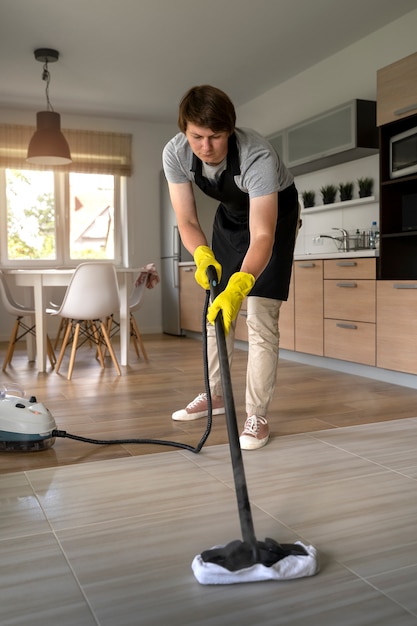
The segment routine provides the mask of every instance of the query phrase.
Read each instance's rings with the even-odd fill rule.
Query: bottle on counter
[[[356,229],[355,242],[355,250],[359,250],[361,247],[361,237],[360,230],[358,229]]]
[[[375,249],[378,247],[379,243],[379,232],[378,228],[377,223],[376,221],[373,221],[369,233],[369,248],[371,249]]]

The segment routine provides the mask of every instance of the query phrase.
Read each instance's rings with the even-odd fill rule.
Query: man
[[[206,268],[212,264],[217,272],[222,290],[208,309],[208,337],[209,375],[213,414],[225,413],[214,323],[218,312],[222,310],[230,363],[232,358],[235,322],[243,299],[247,296],[248,355],[246,389],[246,421],[240,437],[240,447],[247,451],[265,446],[270,435],[266,414],[276,385],[279,343],[278,317],[282,300],[287,300],[298,219],[298,196],[291,173],[287,170],[270,144],[254,130],[235,128],[236,114],[230,98],[222,91],[209,85],[192,87],[181,100],[178,121],[180,132],[163,149],[163,164],[182,242],[193,256],[197,267],[195,277],[202,289],[209,290]],[[214,221],[211,249],[200,226],[192,186],[193,181],[205,194],[220,201]],[[207,416],[207,394],[200,394],[185,408],[173,413],[172,419],[185,421]]]

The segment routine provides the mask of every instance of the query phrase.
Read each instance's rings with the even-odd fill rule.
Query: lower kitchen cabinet
[[[323,260],[305,261],[294,261],[295,301],[295,351],[321,356],[323,356]]]
[[[376,258],[354,258],[356,259],[295,260],[288,301],[282,304],[280,312],[280,347],[284,349],[348,361],[405,373],[417,375],[417,281],[405,280],[376,280]],[[206,294],[196,282],[194,276],[195,266],[184,266],[179,268],[181,324],[183,329],[195,332],[202,332],[202,316]],[[246,308],[245,299],[238,317],[235,338],[247,342]]]
[[[333,259],[324,261],[324,356],[374,366],[376,365],[376,269],[375,259],[366,259]]]
[[[287,301],[282,302],[280,309],[279,316],[280,348],[295,351],[295,340],[294,317],[295,313],[294,290],[294,271],[290,282],[289,293]]]
[[[377,366],[383,368],[417,375],[417,320],[416,316],[417,304],[417,282],[409,281],[382,281],[377,281]]]
[[[195,266],[181,266],[179,269],[179,284],[180,306],[180,323],[182,329],[197,332],[202,332],[202,319],[206,295],[206,292],[198,284],[195,280]]]
[[[375,366],[375,351],[376,325],[372,323],[356,322],[334,319],[324,319],[324,353],[326,357],[339,359],[372,366]]]

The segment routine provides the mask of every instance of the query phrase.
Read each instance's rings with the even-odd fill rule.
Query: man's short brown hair
[[[215,132],[226,131],[230,134],[234,131],[236,120],[236,115],[234,106],[227,94],[219,89],[209,85],[193,86],[183,97],[180,103],[179,110],[178,124],[181,131],[185,133],[187,128],[187,123],[191,123],[201,127],[208,128]]]

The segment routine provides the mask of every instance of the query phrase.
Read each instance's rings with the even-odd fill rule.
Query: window
[[[65,173],[31,170],[5,169],[0,171],[0,228],[1,264],[5,266],[26,266],[35,264],[48,265],[71,265],[82,260],[95,259],[111,260],[119,264],[121,260],[120,229],[120,177],[109,174]]]
[[[70,129],[62,129],[70,145],[72,163],[52,171],[45,166],[35,166],[26,162],[27,147],[34,131],[34,127],[4,124],[0,124],[0,264],[4,266],[41,266],[75,265],[84,259],[96,259],[111,260],[116,264],[122,264],[122,245],[125,263],[128,256],[127,239],[127,226],[126,178],[132,175],[131,135],[111,132]]]

